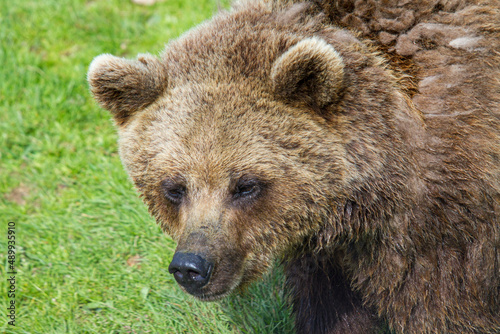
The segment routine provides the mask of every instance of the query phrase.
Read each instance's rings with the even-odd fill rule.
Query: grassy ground
[[[0,0],[0,223],[2,227],[0,235],[0,333],[290,333],[291,323],[281,290],[282,279],[279,273],[272,275],[263,283],[254,286],[246,293],[220,303],[201,303],[182,293],[166,270],[176,245],[164,236],[147,213],[121,166],[117,152],[116,135],[108,114],[98,108],[89,95],[85,77],[88,65],[94,56],[104,52],[129,57],[146,52],[158,54],[166,42],[212,15],[217,9],[217,0],[164,0],[150,7],[136,5],[127,0],[30,0],[14,1]],[[15,222],[16,252],[16,319],[14,327],[7,324],[8,288],[7,230],[9,221]]]

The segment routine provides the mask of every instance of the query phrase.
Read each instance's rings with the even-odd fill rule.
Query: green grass
[[[271,275],[262,283],[254,285],[245,293],[217,303],[202,303],[181,292],[166,269],[176,245],[164,235],[149,216],[124,172],[117,154],[116,134],[108,114],[96,106],[89,93],[85,77],[88,65],[97,54],[106,53],[129,57],[146,52],[158,54],[166,42],[209,17],[217,10],[217,0],[165,0],[149,7],[136,5],[127,0],[30,0],[14,1],[0,0],[0,226],[0,306],[1,310],[0,333],[291,333],[291,318],[282,293],[283,278],[279,272]],[[16,295],[17,315],[15,327],[7,325],[6,309],[9,302],[7,294],[7,224],[10,220],[16,223]]]

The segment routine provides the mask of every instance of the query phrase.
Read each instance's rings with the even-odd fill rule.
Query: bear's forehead
[[[149,151],[148,156],[158,155],[157,158],[182,160],[191,165],[197,164],[201,165],[211,163],[210,160],[228,161],[243,160],[251,154],[255,157],[270,144],[266,138],[271,137],[270,133],[284,124],[291,122],[283,115],[277,118],[273,117],[274,111],[262,101],[256,103],[221,93],[213,96],[212,100],[205,99],[201,102],[192,96],[179,103],[180,97],[170,96],[157,103],[142,114],[133,122],[129,131],[125,131],[122,136],[122,143],[135,142],[138,150]],[[226,90],[223,86],[219,90]]]
[[[230,87],[219,86],[216,93],[212,90],[209,94],[198,94],[184,91],[178,96],[174,93],[156,105],[154,109],[147,112],[142,116],[136,131],[151,142],[149,145],[155,147],[161,147],[163,142],[169,142],[173,145],[182,147],[189,152],[200,151],[204,152],[225,151],[229,150],[233,152],[247,151],[249,147],[263,142],[268,132],[276,131],[279,127],[292,122],[287,115],[277,113],[271,103],[267,103],[264,99],[252,100],[237,93],[232,93]]]
[[[141,169],[146,168],[159,177],[178,174],[206,180],[214,179],[218,176],[221,180],[242,174],[263,174],[269,172],[269,168],[277,170],[288,163],[289,147],[295,147],[298,139],[307,146],[313,146],[317,142],[316,133],[320,130],[319,125],[304,112],[289,108],[262,94],[246,94],[234,92],[234,85],[218,85],[213,87],[180,88],[172,91],[146,110],[133,120],[128,129],[122,131],[120,143],[122,156],[132,156],[136,164],[130,168]]]

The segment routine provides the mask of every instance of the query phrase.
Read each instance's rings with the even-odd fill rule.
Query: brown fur
[[[351,1],[242,1],[168,45],[160,62],[149,56],[147,61],[128,61],[106,55],[96,59],[89,71],[89,83],[97,101],[114,115],[119,130],[121,159],[151,211],[166,232],[179,242],[177,251],[199,254],[214,264],[213,276],[195,296],[206,301],[220,298],[260,276],[276,257],[283,257],[293,298],[298,333],[373,333],[384,321],[397,333],[500,333],[500,14],[498,1],[425,0]],[[168,198],[181,188],[182,196],[178,202]],[[245,187],[253,191],[243,197],[240,190]]]

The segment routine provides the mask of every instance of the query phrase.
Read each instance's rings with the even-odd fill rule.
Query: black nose
[[[177,282],[189,292],[194,291],[202,287],[208,283],[213,266],[212,264],[198,255],[191,253],[175,253],[175,254],[168,268],[169,273],[173,274]]]

